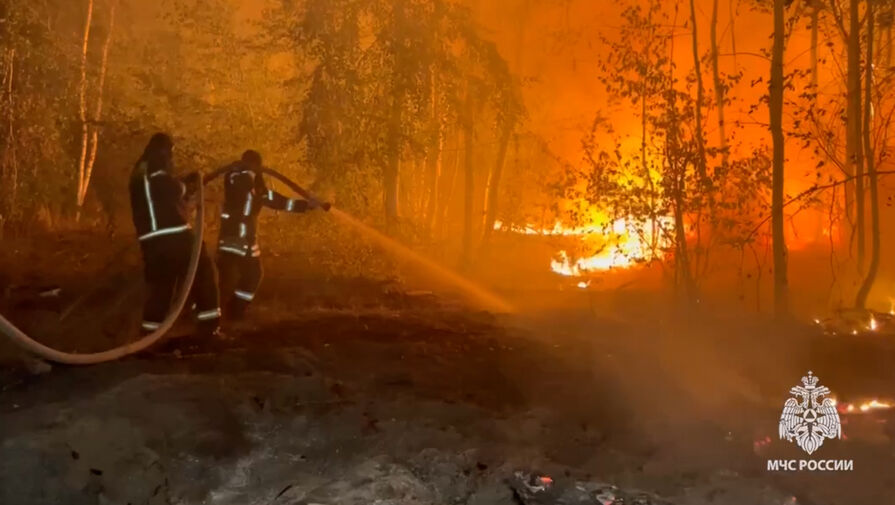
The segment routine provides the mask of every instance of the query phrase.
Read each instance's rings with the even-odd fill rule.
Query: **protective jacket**
[[[297,213],[309,210],[309,202],[301,199],[290,199],[266,187],[263,176],[241,161],[230,165],[224,177],[225,197],[221,217],[221,226],[218,250],[245,257],[260,257],[260,248],[257,241],[257,221],[258,215],[263,207]]]
[[[139,240],[143,241],[160,236],[183,232],[190,228],[186,218],[183,214],[182,203],[187,191],[183,182],[172,175],[167,167],[155,166],[147,160],[141,160],[134,169],[129,185],[133,220]]]

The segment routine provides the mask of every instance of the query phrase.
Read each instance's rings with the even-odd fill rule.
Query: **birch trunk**
[[[88,149],[89,133],[89,128],[87,114],[87,70],[89,39],[94,5],[94,0],[88,0],[82,43],[80,70],[79,101],[79,117],[81,122],[82,130],[81,152],[80,153],[78,171],[78,182],[76,198],[77,208],[77,217],[80,218],[81,208],[83,204],[82,195],[85,184],[85,172]]]
[[[103,48],[98,86],[98,93],[96,105],[93,118],[94,125],[92,131],[90,142],[90,151],[85,170],[86,171],[81,192],[79,196],[79,205],[83,205],[90,182],[98,148],[99,128],[99,123],[102,117],[104,90],[108,61],[108,54],[113,34],[115,24],[116,2],[113,2],[110,7],[110,14],[108,32],[104,43]]]

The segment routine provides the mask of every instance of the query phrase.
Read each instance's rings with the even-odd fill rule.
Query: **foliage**
[[[725,165],[720,147],[707,147],[705,160],[701,160],[699,132],[694,128],[697,106],[693,91],[695,76],[691,73],[682,81],[671,58],[674,30],[671,15],[664,2],[653,1],[646,5],[634,4],[624,9],[620,37],[602,37],[609,54],[601,61],[602,83],[614,104],[636,110],[641,127],[637,135],[616,133],[609,120],[598,116],[584,141],[586,190],[583,195],[594,205],[606,211],[605,227],[608,231],[618,219],[625,219],[628,234],[637,236],[650,247],[649,259],[667,258],[674,261],[678,280],[685,284],[709,267],[709,249],[715,244],[727,244],[742,248],[753,239],[747,218],[759,216],[768,190],[770,169],[768,153],[760,150],[742,158],[732,157]],[[607,150],[599,141],[608,135],[615,138],[613,147]],[[740,76],[728,76],[724,86],[731,86]],[[700,162],[707,166],[706,181],[699,170]],[[700,142],[709,146],[709,139],[703,138]],[[734,146],[732,153],[744,151]]]

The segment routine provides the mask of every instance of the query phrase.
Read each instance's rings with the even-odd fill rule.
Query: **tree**
[[[487,247],[493,231],[499,208],[500,185],[510,141],[517,127],[524,117],[525,112],[519,84],[510,72],[507,63],[497,52],[493,46],[488,46],[486,53],[486,63],[490,84],[491,104],[495,112],[494,130],[497,134],[497,151],[493,167],[488,175],[485,191],[485,214],[482,243],[483,247]]]
[[[702,268],[706,268],[711,243],[743,244],[750,240],[742,226],[735,233],[724,233],[734,219],[742,220],[744,212],[756,213],[765,184],[760,156],[754,155],[742,160],[732,160],[710,170],[704,169],[712,162],[705,141],[705,132],[697,118],[701,115],[699,84],[694,72],[683,83],[675,75],[675,64],[672,60],[675,22],[662,2],[655,1],[643,6],[635,4],[623,9],[623,23],[619,34],[602,38],[609,52],[601,62],[602,82],[613,105],[635,106],[639,113],[639,135],[632,139],[612,129],[612,121],[597,116],[590,133],[584,138],[586,197],[593,206],[607,211],[605,227],[623,218],[627,233],[653,248],[646,260],[673,259],[675,285],[686,299],[695,300],[698,296]],[[689,230],[696,230],[707,214],[710,218],[712,238],[703,247],[698,235],[692,236]],[[612,147],[601,147],[601,139],[607,135],[614,138]],[[601,247],[615,247],[611,242]]]
[[[861,61],[861,22],[859,12],[859,0],[849,0],[849,29],[847,33],[848,60],[847,67],[847,99],[848,103],[847,116],[847,129],[846,160],[850,175],[855,175],[855,187],[857,258],[857,266],[859,274],[863,273],[865,265],[865,248],[866,244],[865,229],[865,216],[864,161],[861,130],[863,121],[861,111],[862,106]]]
[[[784,159],[785,140],[783,130],[784,76],[785,18],[785,0],[773,0],[773,42],[769,89],[769,110],[773,149],[772,188],[772,221],[775,315],[781,318],[789,313],[788,295],[788,278],[787,255],[784,230]]]
[[[696,84],[695,113],[695,134],[698,150],[698,157],[696,161],[700,176],[703,184],[708,183],[708,176],[706,168],[707,159],[703,131],[702,116],[702,112],[704,105],[704,88],[701,67],[700,55],[698,45],[698,35],[695,2],[695,0],[690,0],[690,16],[694,79]]]
[[[81,50],[79,96],[79,117],[81,125],[81,145],[78,169],[78,181],[77,194],[78,216],[80,216],[80,208],[83,204],[82,195],[86,193],[87,180],[86,171],[86,164],[88,151],[89,135],[87,92],[88,83],[87,72],[89,39],[95,0],[87,0],[87,5]]]
[[[710,30],[711,59],[714,91],[715,91],[715,106],[717,110],[717,116],[719,143],[722,159],[722,165],[726,165],[729,161],[729,150],[728,150],[725,120],[725,85],[721,78],[719,60],[719,48],[717,31],[718,23],[718,12],[719,0],[713,0]]]
[[[878,176],[877,174],[873,133],[873,116],[874,106],[872,98],[874,90],[874,49],[876,0],[867,0],[866,7],[866,48],[864,81],[863,134],[863,146],[867,168],[870,197],[871,227],[871,257],[869,267],[856,296],[855,307],[864,308],[878,272],[880,260],[880,218]],[[882,104],[876,103],[877,109]],[[888,123],[884,128],[888,130]]]
[[[97,94],[94,113],[92,118],[93,126],[89,143],[89,154],[82,151],[82,162],[84,166],[80,173],[79,182],[78,204],[79,210],[83,207],[95,164],[98,147],[100,122],[102,118],[103,104],[103,99],[108,62],[108,56],[114,30],[117,0],[112,0],[109,9],[109,18],[106,37],[103,46],[97,88]],[[86,106],[86,98],[83,94],[85,90],[82,87],[82,106]],[[82,110],[82,122],[85,115],[85,110]],[[86,160],[83,159],[86,153]],[[87,39],[85,30],[85,40]]]

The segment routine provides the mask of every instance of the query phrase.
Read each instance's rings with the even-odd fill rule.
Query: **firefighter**
[[[249,149],[242,156],[241,160],[228,165],[224,178],[225,193],[221,221],[217,260],[220,273],[227,317],[237,320],[242,319],[248,306],[254,298],[262,277],[261,252],[257,239],[257,219],[262,206],[298,214],[318,207],[329,211],[330,204],[310,199],[291,199],[267,188],[261,171],[262,161],[260,153]]]
[[[170,310],[173,297],[187,274],[195,236],[188,222],[190,212],[195,204],[196,190],[201,181],[198,173],[193,173],[181,179],[175,178],[172,158],[174,146],[171,137],[163,133],[157,133],[150,140],[132,173],[129,186],[133,218],[144,261],[144,274],[148,289],[141,328],[145,335],[158,329]],[[213,263],[201,243],[199,262],[190,296],[200,334],[206,336],[223,337],[220,328],[221,313],[216,275]]]

